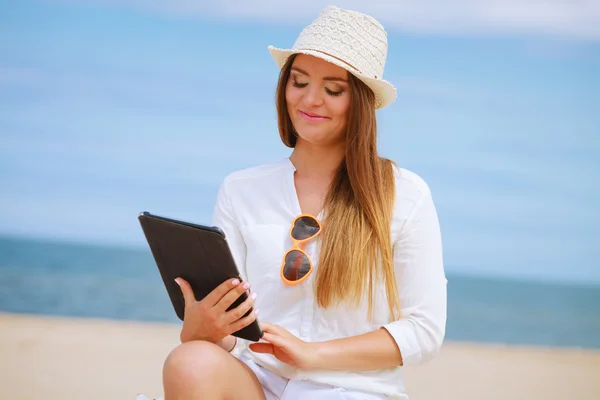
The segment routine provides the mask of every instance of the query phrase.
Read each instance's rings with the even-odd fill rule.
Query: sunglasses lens
[[[314,236],[319,232],[320,228],[319,224],[317,220],[311,217],[304,216],[297,219],[294,224],[291,235],[296,240],[304,240],[310,238]]]
[[[285,261],[285,265],[283,270],[283,274],[286,279],[290,281],[295,281],[299,280],[305,276],[309,272],[311,267],[308,257],[302,252],[298,250],[291,250],[286,256]]]

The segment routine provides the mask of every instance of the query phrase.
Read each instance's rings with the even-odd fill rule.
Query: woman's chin
[[[335,135],[331,130],[321,129],[315,129],[310,127],[298,131],[299,138],[304,141],[313,145],[320,146],[329,146],[334,145],[341,140],[336,140]]]
[[[319,135],[320,136],[314,135],[300,135],[300,139],[307,144],[309,144],[315,146],[330,146],[334,144],[334,143],[329,136]]]

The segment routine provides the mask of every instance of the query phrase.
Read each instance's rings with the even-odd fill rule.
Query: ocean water
[[[26,313],[149,321],[178,322],[149,250],[116,248],[33,240],[0,236],[0,311]],[[448,274],[448,308],[447,339],[527,345],[600,348],[600,286],[581,286],[485,279]]]

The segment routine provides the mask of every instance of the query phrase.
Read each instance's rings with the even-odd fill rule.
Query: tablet
[[[190,283],[197,300],[201,300],[213,290],[227,279],[237,278],[242,280],[233,258],[224,233],[220,228],[200,225],[159,216],[143,211],[138,218],[177,316],[183,321],[185,305],[183,295],[180,288],[174,278],[181,277]],[[251,324],[232,334],[237,337],[255,342],[260,340],[262,333],[257,319]],[[227,310],[233,309],[247,299],[248,295],[245,291]],[[245,316],[254,310],[250,309]]]

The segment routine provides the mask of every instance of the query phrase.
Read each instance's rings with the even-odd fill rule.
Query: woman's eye
[[[343,90],[337,91],[333,91],[327,88],[325,88],[326,91],[329,95],[334,96],[339,96],[345,91]]]
[[[292,84],[294,87],[303,88],[305,87],[309,84],[307,83],[301,83],[295,80],[294,79]]]

